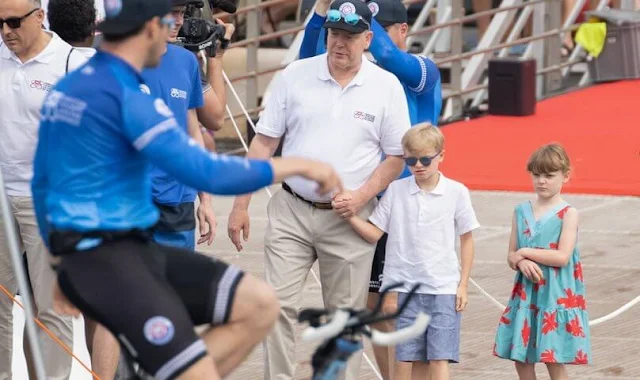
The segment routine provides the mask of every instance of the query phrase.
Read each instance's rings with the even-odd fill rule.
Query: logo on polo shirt
[[[354,114],[354,118],[357,119],[364,120],[373,123],[375,120],[375,116],[364,112],[362,111],[355,111]]]
[[[32,80],[30,84],[30,88],[36,89],[48,92],[52,89],[53,85],[49,83],[45,82],[41,80]]]
[[[175,98],[186,99],[187,97],[187,92],[185,91],[174,88],[172,88],[171,91],[171,97]]]

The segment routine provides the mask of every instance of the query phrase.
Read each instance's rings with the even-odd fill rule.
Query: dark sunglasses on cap
[[[2,29],[3,28],[5,23],[12,29],[17,29],[21,27],[21,25],[22,21],[31,15],[35,12],[41,8],[35,8],[25,15],[21,17],[13,17],[5,19],[0,19],[0,29]]]
[[[417,165],[418,160],[421,164],[426,167],[431,165],[433,159],[434,159],[439,156],[441,152],[440,152],[430,157],[429,156],[417,157],[406,157],[404,158],[405,162],[408,166],[413,166]]]
[[[354,26],[361,20],[366,24],[369,29],[371,25],[361,16],[355,13],[345,14],[342,13],[338,10],[334,9],[327,12],[327,20],[331,22],[337,22],[343,19],[348,24]]]

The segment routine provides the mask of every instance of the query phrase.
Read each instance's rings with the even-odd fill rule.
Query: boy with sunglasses
[[[448,364],[459,362],[460,314],[467,305],[467,289],[474,253],[472,233],[479,225],[471,203],[469,191],[464,185],[446,177],[438,169],[444,158],[444,137],[439,129],[425,122],[412,127],[404,136],[402,142],[406,163],[412,175],[391,183],[376,208],[367,221],[354,216],[349,220],[354,229],[367,241],[374,244],[387,232],[389,237],[386,246],[386,258],[381,289],[402,281],[404,286],[398,289],[398,303],[403,303],[413,283],[422,283],[418,297],[412,298],[407,308],[397,320],[397,330],[412,324],[418,313],[422,311],[432,316],[432,321],[423,336],[395,346],[397,362],[412,362],[412,367],[396,363],[393,379],[428,378],[435,380],[450,378]],[[455,237],[459,235],[462,269],[459,268],[455,247]]]

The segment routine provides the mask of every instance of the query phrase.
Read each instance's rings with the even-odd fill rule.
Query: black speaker
[[[488,75],[489,79],[488,90],[489,94],[488,109],[488,114],[498,115],[521,116],[531,115],[535,113],[536,101],[536,61],[533,59],[524,60],[516,59],[491,59],[489,63]]]

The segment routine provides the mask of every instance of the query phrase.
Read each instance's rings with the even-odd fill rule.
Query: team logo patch
[[[364,120],[373,123],[375,120],[375,116],[364,112],[362,111],[355,111],[354,113],[354,117],[355,119]]]
[[[374,3],[373,1],[368,3],[368,6],[373,16],[375,17],[379,11],[379,6],[375,1]]]
[[[168,318],[161,316],[156,316],[151,318],[145,323],[144,328],[144,335],[147,340],[151,343],[155,345],[162,345],[166,344],[171,341],[175,333],[175,329],[172,323]]]
[[[52,89],[53,85],[44,81],[40,80],[32,80],[30,83],[30,88],[35,89],[36,89],[48,92]]]
[[[161,115],[167,117],[172,117],[173,115],[172,111],[170,109],[165,103],[162,99],[158,98],[154,101],[154,105],[157,112]]]
[[[343,14],[345,15],[352,14],[356,13],[356,10],[354,4],[350,2],[345,2],[339,7],[339,11]]]
[[[152,94],[151,93],[150,88],[145,84],[140,84],[140,86],[139,87],[142,92],[148,95]]]
[[[120,14],[123,5],[122,4],[122,0],[104,0],[104,2],[105,14],[107,18],[111,18],[115,17]]]

